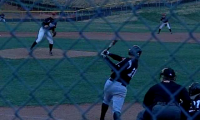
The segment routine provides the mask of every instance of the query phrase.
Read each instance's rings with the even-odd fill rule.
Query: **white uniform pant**
[[[53,44],[53,38],[51,33],[50,30],[44,29],[42,26],[39,30],[38,37],[37,35],[36,43],[39,43],[43,38],[45,34],[46,36],[46,37],[49,42],[49,44]]]
[[[168,22],[166,23],[162,23],[159,28],[160,29],[161,29],[165,26],[167,26],[169,30],[170,28],[171,30],[169,23]]]
[[[122,85],[122,83],[115,81],[111,81],[108,79],[105,84],[104,87],[104,98],[103,103],[104,103],[108,105],[109,105],[112,100],[112,109],[113,113],[116,112],[120,112],[121,114],[121,110],[124,103],[125,98],[127,93],[127,89],[126,87]]]

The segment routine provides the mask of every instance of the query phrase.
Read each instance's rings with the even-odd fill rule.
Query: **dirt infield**
[[[90,112],[86,113],[85,112],[85,117],[89,120],[98,120],[99,118],[101,106],[100,104],[94,105],[91,109],[89,108],[93,105],[91,104],[86,104],[78,106],[81,108],[77,108],[73,105],[61,105],[53,111],[52,116],[57,120],[83,120],[82,115],[87,109]],[[187,42],[196,42],[192,39],[190,39],[190,37],[188,33],[176,33],[172,34],[168,33],[155,34],[155,36],[149,33],[119,33],[119,35],[124,39],[122,40],[131,41],[146,41],[148,40],[155,41],[155,37],[157,40],[157,38],[164,42],[184,42],[187,38],[189,41]],[[23,107],[18,113],[20,117],[24,120],[51,120],[53,119],[48,119],[48,113],[44,108],[40,107]],[[23,48],[19,48],[17,49],[1,50],[0,52],[0,56],[4,58],[17,59],[25,58],[30,57],[27,50]],[[63,51],[58,49],[53,49],[54,53],[54,55],[53,56],[49,56],[47,48],[39,48],[35,50],[33,54],[36,58],[40,59],[53,58],[51,59],[62,58],[63,56]],[[127,110],[122,116],[122,120],[136,120],[136,117],[139,111],[143,109],[141,105],[142,104],[136,103]],[[91,33],[88,32],[86,33],[81,34],[91,40],[93,39],[102,40],[111,40],[115,38],[115,34],[111,33],[95,32]],[[10,108],[0,107],[0,120],[10,120],[14,118],[15,116],[15,112],[13,108]],[[69,57],[82,57],[89,56],[93,55],[94,56],[98,54],[94,52],[80,51],[69,51],[65,54]],[[82,36],[77,32],[58,32],[57,37],[60,38],[79,38]],[[19,32],[17,33],[13,33],[18,37],[33,37],[37,36],[37,33],[23,33]],[[112,120],[112,116],[111,109],[106,116],[106,120]],[[10,33],[0,32],[1,37],[11,37]],[[200,38],[200,34],[193,34],[194,38],[199,40]],[[51,111],[53,107],[54,106],[44,106],[46,107]],[[123,108],[123,109],[130,105],[126,102]],[[17,108],[16,106],[15,111]]]
[[[83,120],[82,116],[83,115],[81,114],[90,109],[88,112],[89,113],[85,113],[85,118],[88,120],[99,120],[100,113],[101,109],[101,105],[100,104],[94,105],[90,110],[91,105],[92,104],[85,104],[78,107],[80,107],[79,109],[77,108],[73,105],[61,105],[56,109],[53,111],[52,116],[57,120]],[[47,111],[43,110],[45,109],[41,107],[25,107],[21,109],[19,113],[20,117],[24,120],[48,120],[46,119],[49,118]],[[122,120],[135,120],[135,118],[138,113],[142,108],[140,104],[137,103],[135,104],[123,114],[122,115]],[[15,114],[12,108],[10,108],[0,107],[0,116],[1,120],[13,120]],[[109,109],[106,115],[106,120],[112,120],[112,114],[111,109]],[[49,111],[52,110],[53,106],[45,106]],[[128,107],[129,105],[127,102],[125,105],[124,103],[124,108]],[[53,120],[54,119],[47,119],[49,120]],[[80,108],[81,110],[81,111],[79,110]]]
[[[31,58],[33,56],[34,57],[38,59],[53,59],[62,58],[66,56],[69,57],[81,57],[94,56],[98,54],[96,52],[80,51],[70,50],[66,52],[63,51],[59,49],[53,49],[53,56],[50,56],[49,53],[49,49],[47,48],[39,48],[34,51],[31,56],[29,55],[29,51],[27,49],[23,48],[19,48],[15,49],[11,49],[1,50],[0,52],[0,56],[4,58],[15,59],[21,59],[30,57]]]

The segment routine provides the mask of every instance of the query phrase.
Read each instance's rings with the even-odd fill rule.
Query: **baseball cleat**
[[[31,48],[28,52],[29,57],[30,56],[33,56],[33,50]]]
[[[49,55],[52,56],[53,56],[53,54],[50,50]]]

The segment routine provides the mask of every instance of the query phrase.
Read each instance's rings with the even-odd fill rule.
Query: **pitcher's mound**
[[[53,49],[53,56],[50,56],[49,53],[49,49],[47,48],[37,48],[33,51],[32,56],[33,56],[38,59],[49,59],[62,58],[66,56],[67,57],[81,57],[96,56],[97,54],[96,52],[80,51],[70,50],[65,53],[63,52],[66,52],[60,49]],[[29,53],[28,49],[22,48],[18,48],[16,49],[12,49],[0,50],[0,56],[3,58],[17,59],[21,59],[31,57],[29,54]]]

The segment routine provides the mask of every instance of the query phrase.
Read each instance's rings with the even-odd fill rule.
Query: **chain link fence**
[[[1,79],[0,92],[0,119],[5,120],[98,120],[100,115],[100,108],[103,98],[103,89],[105,81],[110,75],[111,72],[109,67],[100,55],[101,51],[105,49],[116,38],[119,42],[111,48],[110,52],[125,56],[129,48],[134,44],[141,46],[143,53],[140,59],[138,71],[127,88],[128,92],[122,112],[122,119],[129,120],[136,120],[137,113],[142,109],[142,103],[144,95],[150,86],[159,82],[158,76],[163,67],[173,67],[177,75],[177,82],[187,88],[193,82],[198,82],[200,69],[199,64],[199,53],[200,25],[199,20],[200,16],[199,11],[199,0],[151,0],[129,1],[123,0],[118,3],[114,1],[95,1],[85,0],[87,6],[81,6],[77,7],[78,4],[74,5],[74,1],[70,0],[64,2],[55,0],[46,1],[42,0],[1,0],[0,6],[1,12],[5,14],[6,22],[2,22],[0,32],[1,37],[0,52]],[[37,36],[38,29],[41,27],[41,22],[53,12],[57,12],[58,25],[56,29],[58,34],[54,39],[54,56],[48,56],[46,48],[46,40],[43,40],[36,48],[32,57],[28,54],[32,43]],[[173,34],[171,34],[165,29],[161,30],[161,34],[157,35],[160,19],[162,13],[167,13],[172,29]],[[108,119],[112,119],[112,116],[107,115]],[[93,56],[88,57],[91,52]]]

